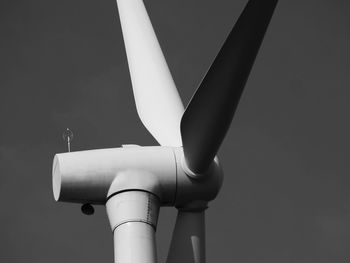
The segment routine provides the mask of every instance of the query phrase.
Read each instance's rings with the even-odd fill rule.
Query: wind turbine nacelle
[[[125,146],[121,148],[115,148],[64,153],[55,155],[53,163],[53,190],[55,201],[98,204],[105,204],[109,197],[121,192],[134,190],[151,192],[159,198],[162,206],[170,206],[174,205],[180,207],[188,205],[198,202],[207,202],[215,198],[221,186],[223,175],[217,159],[216,158],[206,173],[196,178],[191,177],[185,164],[182,147],[168,147],[156,146],[152,147],[130,146]]]

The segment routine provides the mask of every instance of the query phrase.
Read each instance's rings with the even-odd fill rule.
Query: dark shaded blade
[[[229,127],[251,69],[278,0],[250,0],[226,40],[220,51],[208,71],[186,109],[181,121],[181,133],[185,157],[188,167],[192,172],[199,173],[205,172],[215,156],[222,142]]]

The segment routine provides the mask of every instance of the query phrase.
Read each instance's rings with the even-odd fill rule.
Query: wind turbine
[[[155,234],[160,206],[173,206],[179,209],[168,255],[167,263],[183,262],[205,263],[205,211],[209,202],[216,197],[222,184],[223,173],[216,155],[232,120],[237,105],[278,0],[250,0],[185,110],[184,109],[142,0],[117,0],[118,8],[138,115],[145,126],[161,146],[143,146],[128,145],[118,148],[72,152],[55,155],[53,163],[53,193],[56,201],[105,205],[114,237],[115,263],[157,263]]]

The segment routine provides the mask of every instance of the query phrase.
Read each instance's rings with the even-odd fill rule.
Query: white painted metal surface
[[[156,245],[155,236],[155,231],[153,227],[145,223],[139,222],[130,222],[124,224],[120,226],[115,230],[113,234],[114,238],[114,263],[157,263]]]
[[[125,45],[133,89],[138,115],[145,126],[159,143],[164,146],[181,146],[180,123],[184,110],[182,103],[168,67],[142,0],[117,0],[119,14]]]
[[[151,225],[155,229],[156,229],[159,211],[160,203],[159,199],[153,194],[148,192],[131,190],[119,193],[113,196],[107,201],[106,205],[107,213],[110,223],[112,231],[113,231],[121,225],[128,222],[142,222]]]
[[[58,201],[99,204],[105,204],[107,197],[117,192],[136,189],[151,192],[159,197],[162,206],[174,206],[179,207],[188,206],[199,201],[207,202],[215,198],[222,184],[223,176],[222,170],[216,158],[205,175],[198,179],[194,179],[188,176],[183,166],[183,152],[182,148],[178,148],[158,146],[152,146],[150,147],[130,147],[105,149],[75,152],[56,154],[54,159],[53,168],[53,189],[55,200]]]
[[[127,191],[113,196],[108,201],[106,205],[108,217],[109,218],[114,237],[114,255],[116,263],[156,263],[157,261],[155,233],[159,211],[159,201],[156,196],[150,193],[141,191]]]
[[[188,170],[185,166],[186,164],[184,160],[184,153],[182,148],[175,148],[174,152],[176,156],[177,168],[177,185],[176,200],[174,206],[177,207],[185,207],[193,206],[198,207],[198,204],[211,201],[216,197],[222,185],[223,179],[223,174],[222,167],[220,166],[218,158],[215,159],[209,167],[207,172],[201,175],[196,178],[193,178],[193,174],[187,174]]]
[[[170,204],[174,203],[176,190],[176,164],[173,147],[165,147],[155,146],[153,147],[134,147],[105,149],[85,151],[56,154],[53,163],[53,187],[54,197],[56,201],[99,204],[104,204],[109,194],[122,190],[135,189],[151,191],[159,195],[164,203]],[[158,189],[165,189],[166,191],[159,192]]]

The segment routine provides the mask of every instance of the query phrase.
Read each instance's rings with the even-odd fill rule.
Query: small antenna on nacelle
[[[68,150],[69,153],[71,151],[70,147],[71,141],[72,141],[74,136],[72,131],[68,128],[63,132],[62,136],[63,138],[63,140],[67,142]]]

